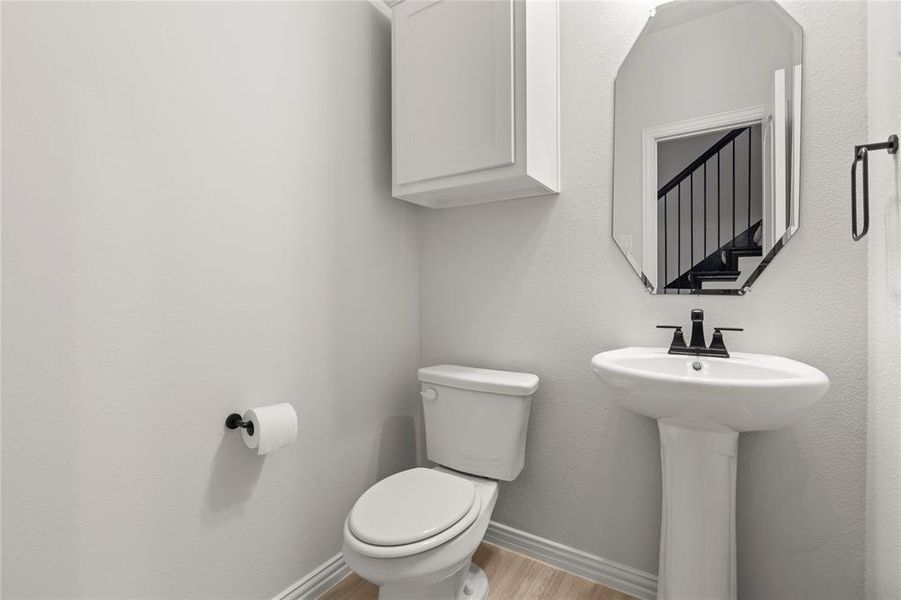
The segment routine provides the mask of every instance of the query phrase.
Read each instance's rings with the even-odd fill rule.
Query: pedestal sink
[[[795,423],[828,390],[829,380],[820,370],[800,362],[775,356],[735,353],[729,358],[668,354],[663,348],[627,348],[596,354],[591,364],[598,377],[615,389],[613,400],[636,413],[657,419],[660,436],[663,483],[663,500],[658,589],[658,599],[736,599],[735,493],[738,432],[776,429]]]

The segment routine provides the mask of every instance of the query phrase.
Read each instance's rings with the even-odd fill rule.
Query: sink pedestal
[[[658,424],[660,434],[663,488],[658,594],[660,600],[736,599],[736,552],[735,529],[736,462],[738,433],[724,428],[719,431],[693,429],[666,419],[659,419]]]
[[[666,348],[626,348],[599,353],[592,358],[592,366],[599,378],[611,386],[614,400],[627,409],[657,420],[661,442],[663,491],[658,598],[665,600],[737,600],[735,517],[736,467],[738,432],[771,430],[793,425],[829,390],[828,377],[814,367],[786,358],[758,354],[732,353],[730,358],[670,354]]]

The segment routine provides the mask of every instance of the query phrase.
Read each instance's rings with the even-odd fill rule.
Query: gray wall
[[[418,209],[389,197],[389,23],[367,3],[2,3],[3,165],[3,291],[2,522],[4,598],[270,598],[340,550],[342,521],[357,496],[374,480],[415,462],[412,418],[419,406],[415,375],[418,359]],[[222,423],[231,410],[282,401],[292,402],[301,418],[296,446],[257,458]]]
[[[690,307],[701,306],[713,322],[747,327],[729,340],[734,349],[775,353],[807,361],[829,373],[830,393],[800,425],[783,431],[742,435],[739,453],[739,563],[742,598],[862,597],[866,365],[865,246],[847,239],[847,148],[866,137],[865,4],[788,4],[789,11],[806,28],[801,230],[746,298],[678,298],[647,295],[610,237],[614,74],[647,16],[647,4],[564,2],[561,7],[563,193],[557,199],[531,199],[424,214],[421,268],[416,210],[388,197],[388,28],[365,3],[316,4],[3,4],[3,512],[3,597],[270,597],[339,550],[342,519],[358,494],[377,478],[412,463],[411,414],[418,410],[414,368],[443,361],[535,371],[543,380],[533,406],[526,469],[517,481],[502,486],[496,520],[634,567],[656,572],[660,509],[659,452],[655,424],[618,408],[588,368],[591,354],[620,346],[667,342],[652,325],[685,318]],[[298,445],[263,459],[254,458],[220,423],[231,409],[288,399],[301,414]],[[420,293],[423,353],[416,354]]]
[[[653,325],[687,320],[689,308],[702,307],[711,323],[746,327],[728,340],[734,350],[780,354],[823,368],[832,380],[831,391],[799,425],[782,431],[742,434],[739,452],[738,516],[739,590],[741,598],[860,598],[863,593],[866,386],[866,247],[850,242],[847,208],[849,147],[866,137],[866,5],[862,3],[789,3],[787,9],[805,29],[804,115],[802,126],[801,229],[745,298],[651,296],[646,293],[611,238],[613,131],[613,80],[617,69],[644,23],[651,4],[564,2],[560,7],[563,192],[559,196],[424,213],[422,269],[422,364],[448,361],[536,372],[543,380],[533,403],[525,469],[517,481],[502,486],[494,519],[558,542],[656,573],[660,516],[659,449],[655,423],[620,409],[590,370],[589,360],[596,352],[629,345],[664,345],[669,339]]]
[[[897,155],[891,156],[884,152],[874,152],[870,157],[871,222],[868,237],[869,311],[868,326],[869,375],[867,490],[867,598],[874,600],[901,597],[901,454],[901,200],[899,194],[901,179]],[[901,49],[901,3],[871,3],[868,8],[868,142],[884,141],[890,133],[901,133],[901,73],[897,54]]]
[[[657,165],[657,188],[659,189],[723,137],[729,130],[689,136],[658,142]]]

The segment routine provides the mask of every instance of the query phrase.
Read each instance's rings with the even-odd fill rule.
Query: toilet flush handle
[[[421,396],[424,401],[432,401],[437,398],[437,394],[436,390],[432,388],[428,388],[420,392]]]

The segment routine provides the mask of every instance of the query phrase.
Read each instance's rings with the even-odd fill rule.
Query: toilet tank
[[[483,369],[451,365],[441,365],[419,369],[424,412],[427,457],[432,461],[453,469],[478,476],[509,481],[515,479],[523,468],[526,437],[532,395],[539,385],[539,378],[534,374]]]

